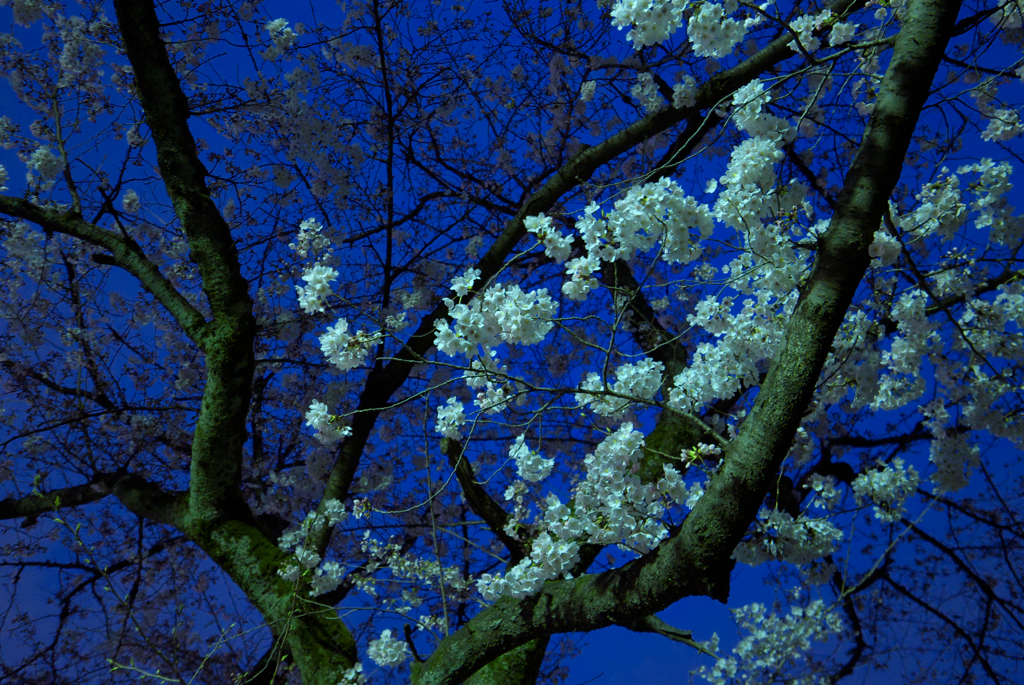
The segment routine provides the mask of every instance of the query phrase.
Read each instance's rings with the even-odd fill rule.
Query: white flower
[[[816,15],[806,15],[796,18],[790,23],[790,27],[795,31],[799,40],[800,46],[798,46],[797,41],[793,41],[788,44],[789,48],[797,52],[801,45],[808,52],[812,52],[816,50],[820,47],[820,39],[814,35],[814,31],[821,28],[824,24],[832,15],[831,10],[825,10]]]
[[[978,467],[980,462],[978,446],[969,444],[963,435],[943,437],[930,441],[929,459],[936,467],[936,471],[931,477],[937,492],[942,493],[956,491],[966,486],[968,482],[968,477],[974,468]]]
[[[869,254],[873,259],[872,266],[888,266],[896,262],[902,248],[899,240],[884,231],[880,230],[875,232],[873,241],[869,248]]]
[[[380,638],[370,642],[367,651],[368,657],[380,666],[391,667],[399,665],[409,658],[410,654],[407,643],[392,638],[391,629],[386,629],[381,634]]]
[[[597,84],[596,81],[591,80],[583,83],[581,87],[580,98],[582,102],[590,102],[594,97]]]
[[[538,482],[548,477],[554,467],[554,460],[542,458],[538,453],[531,450],[525,445],[525,434],[519,434],[510,450],[510,456],[515,460],[520,477],[526,482]]]
[[[753,566],[772,560],[787,561],[796,565],[806,565],[833,552],[837,543],[843,538],[843,532],[826,519],[809,518],[803,515],[794,520],[788,513],[775,510],[766,513],[763,509],[758,514],[760,532],[748,541],[741,542],[734,551],[733,556],[738,562]]]
[[[1005,141],[1020,135],[1024,132],[1024,126],[1021,125],[1018,112],[1008,109],[999,109],[989,116],[987,128],[982,134],[982,139],[988,141]]]
[[[695,54],[701,57],[721,58],[730,55],[737,44],[745,37],[748,24],[727,17],[728,10],[734,9],[736,4],[735,0],[726,3],[727,7],[711,2],[703,2],[689,20],[687,29],[688,37],[693,46]]]
[[[466,295],[481,275],[480,269],[471,268],[466,271],[464,275],[452,279],[452,290],[460,297]]]
[[[361,663],[356,663],[353,667],[349,668],[343,675],[342,680],[336,685],[364,685],[366,682],[366,678],[363,674],[363,667]]]
[[[633,364],[624,364],[615,370],[616,382],[609,387],[613,393],[645,400],[651,399],[660,389],[665,368],[663,363],[647,358]],[[576,401],[583,406],[590,404],[593,411],[602,416],[612,416],[623,413],[630,405],[630,401],[611,396],[600,396],[604,391],[604,385],[599,374],[592,372],[581,383],[581,392],[576,394]]]
[[[340,371],[344,372],[362,364],[370,352],[370,348],[382,339],[383,335],[380,331],[372,334],[360,330],[354,334],[349,334],[349,323],[344,319],[339,319],[335,325],[327,328],[327,332],[320,336],[321,350]]]
[[[695,673],[706,681],[719,685],[729,682],[741,674],[735,682],[755,682],[757,673],[775,673],[794,661],[804,658],[811,646],[812,641],[825,642],[832,636],[843,632],[842,620],[819,599],[809,603],[807,607],[791,606],[788,615],[782,617],[769,613],[764,605],[755,603],[733,610],[736,621],[749,635],[745,636],[734,649],[731,656],[718,658],[712,667],[703,666]],[[824,682],[810,678],[792,681],[801,683]],[[717,648],[717,634],[713,639],[713,646]]]
[[[528,293],[521,290],[518,285],[506,286],[494,284],[468,304],[458,303],[448,298],[444,299],[452,320],[452,328],[443,320],[435,321],[435,344],[440,351],[449,355],[463,354],[469,356],[475,353],[479,345],[489,349],[503,342],[511,343],[535,344],[543,340],[554,325],[552,318],[557,310],[557,305],[548,294],[547,288]]]
[[[332,252],[328,239],[319,234],[323,229],[322,225],[314,218],[308,218],[300,223],[300,228],[297,238],[298,243],[291,243],[287,246],[299,256],[304,258],[308,256],[310,250],[315,251],[324,250],[328,252]]]
[[[33,152],[27,164],[29,171],[27,175],[27,182],[32,183],[34,179],[31,173],[32,171],[36,172],[44,183],[44,187],[48,188],[52,186],[52,182],[60,176],[64,168],[63,162],[48,148],[44,147],[40,147]]]
[[[696,102],[696,92],[697,94],[696,80],[691,76],[685,75],[680,83],[673,85],[673,106],[678,109],[695,106]]]
[[[12,4],[12,17],[15,23],[23,27],[28,27],[43,17],[43,12],[40,5],[45,4],[38,0],[15,0]]]
[[[437,408],[437,417],[435,425],[435,429],[447,438],[458,439],[462,437],[459,428],[466,423],[466,419],[463,404],[455,398],[449,398],[446,404]]]
[[[851,484],[858,502],[869,498],[874,504],[875,517],[884,521],[898,521],[904,513],[903,503],[913,494],[921,479],[914,467],[904,468],[904,459],[896,458],[893,463],[878,470],[870,470],[858,476]]]
[[[306,425],[315,428],[318,432],[313,436],[324,445],[330,445],[339,441],[351,433],[351,428],[347,426],[337,427],[332,421],[338,419],[327,412],[327,405],[314,399],[305,415]]]
[[[631,95],[640,102],[645,111],[649,113],[656,112],[664,108],[665,102],[659,91],[657,86],[650,73],[641,73],[637,75],[637,83],[632,86],[631,91]]]
[[[137,193],[133,190],[127,190],[122,199],[122,204],[123,210],[127,213],[133,213],[138,212],[141,208],[141,204]]]
[[[855,34],[859,26],[858,24],[841,22],[833,25],[829,37],[829,45],[833,47],[847,42],[851,40]]]
[[[318,263],[314,267],[305,269],[302,279],[308,283],[305,287],[295,286],[300,306],[306,313],[317,313],[325,311],[323,302],[332,292],[329,282],[337,279],[339,274],[336,270]]]
[[[630,27],[627,38],[633,42],[634,48],[638,50],[644,47],[665,41],[674,32],[682,26],[683,12],[690,3],[689,0],[618,0],[611,12],[612,24],[620,29]]]
[[[274,45],[259,54],[264,58],[269,61],[275,60],[284,54],[285,50],[293,44],[298,37],[292,29],[288,27],[288,21],[282,18],[279,18],[267,23],[264,28],[269,32]]]
[[[569,256],[572,245],[572,237],[564,235],[554,229],[552,218],[542,215],[528,217],[524,219],[524,226],[528,232],[534,234],[545,248],[545,254],[560,263],[565,261]]]

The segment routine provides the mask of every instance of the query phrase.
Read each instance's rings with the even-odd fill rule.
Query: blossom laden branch
[[[955,0],[918,0],[909,7],[873,112],[810,275],[749,418],[727,450],[721,468],[677,533],[654,551],[617,569],[594,576],[546,583],[537,594],[519,599],[502,598],[444,641],[424,666],[416,685],[435,685],[458,682],[498,655],[539,635],[572,630],[589,630],[651,614],[690,594],[705,594],[722,599],[728,594],[725,564],[749,526],[788,452],[800,421],[814,391],[832,342],[869,262],[868,251],[902,167],[891,160],[903,159],[960,7]]]
[[[46,232],[67,235],[103,249],[110,254],[110,259],[136,277],[144,289],[152,295],[172,316],[186,335],[202,349],[206,343],[205,319],[146,256],[134,241],[85,221],[77,214],[52,207],[42,207],[24,199],[0,196],[0,213],[26,220],[38,225]]]

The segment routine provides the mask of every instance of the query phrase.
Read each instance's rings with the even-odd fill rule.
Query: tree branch
[[[185,298],[148,258],[134,241],[85,221],[78,214],[49,207],[41,207],[23,199],[4,196],[0,196],[0,213],[35,223],[46,232],[58,233],[75,238],[108,251],[113,256],[93,255],[111,260],[137,278],[141,286],[154,297],[172,316],[187,336],[203,349],[205,318]]]
[[[229,229],[213,202],[204,179],[208,172],[198,158],[195,141],[187,125],[189,106],[160,37],[160,26],[152,1],[115,0],[114,4],[126,53],[133,67],[138,95],[154,140],[161,177],[189,243],[191,259],[197,264],[214,319],[204,326],[207,377],[200,412],[193,437],[189,502],[189,520],[192,525],[217,519],[229,511],[245,507],[240,491],[242,449],[246,440],[245,421],[249,409],[255,365],[254,348],[256,325],[248,283],[242,275],[237,250]]]
[[[959,2],[947,0],[919,0],[910,4],[871,117],[804,290],[786,330],[783,343],[758,394],[753,411],[727,450],[720,470],[676,534],[651,553],[612,571],[571,580],[547,582],[537,595],[520,599],[502,598],[440,644],[423,668],[416,685],[458,683],[495,657],[541,634],[592,630],[658,612],[683,597],[698,593],[722,600],[727,596],[728,560],[755,516],[790,448],[795,432],[813,393],[835,335],[869,263],[868,248],[900,174],[909,143],[958,13]]]

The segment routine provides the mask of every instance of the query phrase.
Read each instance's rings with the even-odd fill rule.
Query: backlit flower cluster
[[[527,482],[538,482],[548,477],[554,467],[554,460],[541,457],[539,453],[529,449],[525,442],[525,434],[520,434],[514,441],[509,454],[515,461],[520,478]]]
[[[392,632],[389,628],[381,632],[380,638],[370,642],[367,651],[369,658],[380,666],[391,667],[399,665],[408,659],[411,655],[407,644],[392,637]]]
[[[282,18],[278,18],[266,24],[264,28],[270,35],[273,45],[266,50],[259,53],[263,58],[269,61],[275,60],[282,56],[287,48],[291,46],[298,38],[296,34],[288,25],[288,21]]]
[[[299,304],[303,311],[310,314],[324,312],[324,300],[332,293],[330,282],[336,280],[339,274],[336,270],[318,263],[304,271],[302,278],[308,284],[304,286],[295,286]]]
[[[546,289],[526,293],[517,285],[506,286],[496,283],[474,298],[468,305],[445,298],[452,324],[440,319],[435,324],[435,344],[440,351],[451,356],[459,354],[470,356],[475,354],[481,346],[488,349],[505,342],[509,343],[534,344],[541,341],[553,327],[553,318],[557,311],[557,304],[550,297]],[[460,276],[453,287],[468,288],[467,282]]]
[[[383,338],[383,332],[368,333],[361,330],[354,333],[349,333],[349,323],[344,319],[339,319],[334,326],[330,326],[324,334],[320,336],[321,350],[337,369],[344,372],[362,364],[370,352],[371,348],[381,342]]]
[[[626,38],[632,42],[636,50],[665,41],[682,26],[683,11],[691,4],[689,0],[618,0],[611,11],[612,25],[620,29],[630,27]]]
[[[593,274],[600,269],[601,263],[629,259],[637,252],[660,248],[662,257],[667,263],[686,264],[700,257],[703,251],[696,241],[710,236],[714,226],[710,209],[684,193],[673,179],[666,177],[656,182],[633,187],[614,205],[614,209],[603,218],[595,216],[601,208],[594,202],[585,208],[583,217],[577,221],[576,228],[583,239],[587,254],[568,261],[566,267],[567,279],[562,288],[563,294],[571,299],[582,301],[597,284]],[[691,231],[697,231],[699,238],[691,238]]]
[[[339,441],[351,433],[351,427],[343,426],[338,422],[338,417],[329,414],[327,405],[314,399],[305,415],[306,425],[313,428],[318,432],[313,436],[323,444],[329,446]]]
[[[27,163],[28,171],[25,178],[30,185],[38,182],[33,173],[38,175],[44,189],[51,188],[55,180],[60,177],[64,169],[64,163],[48,147],[38,147],[31,155]]]
[[[904,513],[904,503],[913,494],[921,479],[914,466],[906,467],[903,459],[897,458],[892,462],[877,470],[869,470],[859,475],[851,485],[858,502],[868,500],[874,504],[874,516],[881,520],[890,522],[900,520]]]
[[[642,554],[654,549],[669,533],[657,518],[665,510],[658,488],[641,482],[635,468],[642,456],[643,435],[626,422],[601,442],[585,460],[586,478],[577,488],[571,509],[554,494],[548,494],[541,532],[533,542],[530,557],[521,561],[504,576],[485,574],[478,579],[477,585],[485,599],[492,600],[504,595],[523,597],[538,591],[545,581],[567,575],[578,560],[579,546],[584,543],[611,544]]]
[[[843,631],[844,627],[839,616],[820,600],[813,600],[805,607],[791,606],[788,615],[781,617],[774,613],[769,614],[766,605],[755,603],[733,610],[735,620],[748,635],[742,638],[729,657],[719,657],[713,667],[703,666],[695,673],[712,684],[774,682],[776,674],[804,657],[813,642],[823,642]],[[812,677],[795,681],[808,685],[832,682],[825,677]],[[713,640],[713,647],[717,647],[717,635]]]
[[[582,406],[588,405],[597,414],[608,417],[619,415],[626,411],[632,403],[615,395],[649,400],[657,393],[661,386],[664,369],[664,363],[646,358],[634,364],[629,363],[619,366],[615,371],[616,380],[609,389],[613,395],[605,395],[605,386],[599,373],[590,372],[580,385],[580,392],[576,392],[576,401]]]
[[[453,397],[449,397],[444,405],[437,406],[437,417],[435,425],[435,429],[446,438],[458,439],[462,437],[460,429],[466,422],[463,404]]]
[[[749,27],[757,23],[757,19],[748,19],[741,22],[728,16],[738,9],[737,0],[726,0],[724,4],[709,2],[702,2],[688,21],[687,34],[696,55],[703,57],[721,58],[730,55],[738,43],[743,40]]]
[[[758,516],[758,531],[750,540],[741,542],[736,548],[733,555],[737,561],[754,567],[767,561],[786,561],[799,566],[811,563],[835,551],[836,544],[843,538],[843,532],[826,519],[817,519],[802,515],[795,519],[789,514],[778,510],[761,510]]]

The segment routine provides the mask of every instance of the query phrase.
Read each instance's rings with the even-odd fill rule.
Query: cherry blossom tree
[[[792,3],[678,0],[310,3],[8,0],[0,55],[12,97],[0,124],[4,152],[0,266],[8,292],[0,305],[5,613],[4,682],[297,682],[530,683],[564,681],[578,636],[615,625],[688,646],[705,659],[697,675],[709,682],[833,682],[895,667],[906,682],[1017,681],[1024,648],[1020,455],[1024,296],[1020,281],[1022,225],[1010,180],[1021,161],[1024,8],[1018,0]],[[728,602],[737,567],[765,569],[764,601],[734,608],[738,641],[656,616],[697,596]]]

